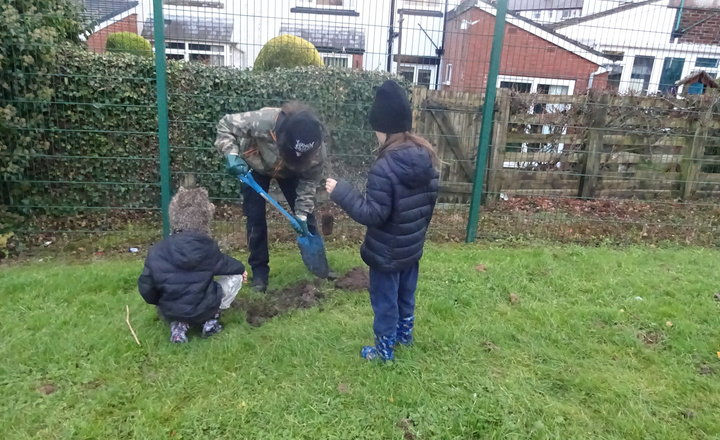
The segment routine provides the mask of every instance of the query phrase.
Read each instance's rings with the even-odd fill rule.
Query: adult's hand
[[[249,167],[246,161],[236,154],[229,154],[225,156],[226,162],[226,170],[230,175],[234,176],[238,176],[246,174],[249,170]]]
[[[296,216],[297,219],[299,224],[296,230],[298,233],[306,236],[311,234],[310,233],[307,224],[307,216],[302,214]]]

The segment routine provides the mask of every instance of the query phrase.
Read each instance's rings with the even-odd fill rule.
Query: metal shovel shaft
[[[310,272],[316,276],[322,278],[327,278],[330,272],[323,241],[321,235],[314,235],[308,232],[297,237],[297,242],[303,262]],[[298,219],[287,211],[262,188],[254,179],[250,173],[238,176],[241,181],[249,186],[268,202],[282,213],[288,219],[295,230],[300,230],[300,224]]]

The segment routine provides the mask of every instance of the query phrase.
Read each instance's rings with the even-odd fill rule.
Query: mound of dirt
[[[316,305],[324,296],[312,282],[303,282],[289,286],[281,290],[268,292],[264,297],[258,298],[254,298],[238,297],[232,305],[232,307],[246,311],[246,320],[252,326],[256,327],[260,326],[273,317],[284,314],[296,309],[303,309],[310,308]]]
[[[306,309],[316,306],[325,296],[318,287],[320,282],[302,281],[279,290],[271,291],[260,297],[248,297],[238,296],[231,307],[245,311],[247,322],[252,326],[257,327],[276,316],[288,313],[297,309]],[[367,290],[369,283],[368,270],[356,266],[335,282],[335,288],[354,291]]]
[[[335,282],[335,287],[339,289],[356,291],[369,289],[369,275],[366,269],[356,266]]]

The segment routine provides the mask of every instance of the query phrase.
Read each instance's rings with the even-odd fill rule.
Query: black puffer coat
[[[182,321],[197,325],[209,319],[218,311],[223,295],[222,289],[212,278],[218,275],[239,275],[245,272],[244,264],[222,253],[213,239],[205,234],[194,232],[181,232],[172,235],[151,248],[146,259],[144,269],[138,280],[138,288],[141,295],[147,303],[157,305],[162,316],[170,321]]]
[[[361,256],[364,262],[374,269],[385,272],[401,271],[415,264],[422,256],[426,232],[432,216],[438,193],[438,173],[433,166],[430,155],[426,150],[411,143],[396,146],[381,155],[372,166],[368,176],[366,195],[362,194],[345,181],[339,181],[330,198],[339,205],[356,221],[368,227],[364,242],[361,249]]]

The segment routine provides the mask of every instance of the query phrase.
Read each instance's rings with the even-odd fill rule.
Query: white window
[[[342,54],[338,54],[324,55],[323,53],[323,60],[326,67],[331,67],[346,68],[350,67],[352,61],[350,56],[340,55]]]
[[[445,85],[451,85],[453,69],[453,65],[454,64],[450,63],[446,65],[445,75],[445,79],[443,83]]]
[[[225,46],[206,43],[197,43],[175,42],[166,42],[166,58],[169,59],[193,62],[198,62],[210,65],[219,66],[225,65]]]
[[[575,80],[565,80],[499,75],[498,80],[498,88],[508,88],[518,93],[530,93],[556,95],[569,95],[574,92]],[[540,151],[562,152],[564,148],[564,143],[533,144],[526,143],[513,146],[521,152]],[[555,113],[564,111],[569,108],[569,104],[536,104],[528,107],[528,113],[534,114],[541,113]],[[563,135],[567,133],[567,127],[528,125],[524,127],[527,134],[550,134],[554,133]],[[504,168],[517,168],[529,165],[523,162],[504,162]]]
[[[540,78],[526,77],[503,75],[498,75],[498,88],[514,88],[521,93],[559,94],[574,94],[575,80],[567,80]],[[552,91],[557,93],[551,93],[549,87],[553,87]],[[517,84],[517,88],[512,86]],[[566,93],[559,93],[563,91]]]
[[[398,68],[398,74],[407,80],[417,85],[432,88],[433,85],[435,69],[431,66],[422,64],[401,64]]]

